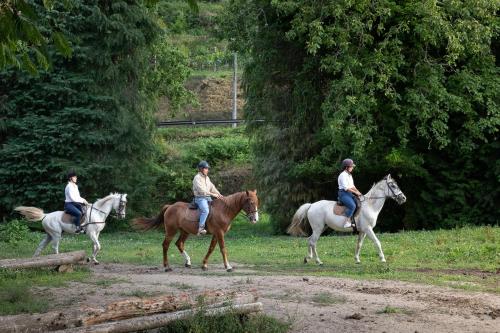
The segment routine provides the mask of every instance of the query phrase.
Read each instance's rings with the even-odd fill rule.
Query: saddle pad
[[[73,216],[65,212],[64,212],[62,216],[61,221],[64,223],[73,224]],[[81,224],[83,222],[85,218],[85,214],[83,214],[80,220]]]
[[[73,222],[73,216],[67,213],[63,213],[62,217],[61,219],[63,223],[65,223],[72,224]]]
[[[345,216],[345,212],[346,208],[344,205],[339,205],[336,203],[333,208],[333,211],[335,215]]]

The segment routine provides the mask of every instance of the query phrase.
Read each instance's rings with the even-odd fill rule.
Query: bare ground
[[[362,281],[343,278],[285,275],[264,276],[240,265],[237,269],[237,273],[226,273],[222,266],[213,265],[207,273],[198,268],[178,268],[172,272],[166,273],[158,267],[116,264],[104,264],[90,267],[94,273],[91,280],[86,283],[73,283],[70,288],[45,288],[37,291],[44,294],[50,293],[55,300],[58,307],[104,304],[116,299],[175,292],[200,291],[207,289],[217,289],[241,291],[249,290],[257,293],[266,313],[291,322],[293,332],[455,332],[500,332],[500,296],[496,294],[464,291],[447,288],[398,281],[382,280],[366,280]]]

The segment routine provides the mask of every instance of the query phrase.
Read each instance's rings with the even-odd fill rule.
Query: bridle
[[[388,189],[386,195],[378,197],[374,197],[372,196],[359,201],[363,202],[367,200],[378,199],[384,199],[388,197],[389,197],[395,200],[400,194],[402,194],[402,191],[400,191],[400,193],[396,194],[390,185],[391,184],[396,182],[393,181],[389,182],[387,178],[385,178],[386,184]],[[392,195],[388,192],[390,191],[392,194]],[[384,192],[386,191],[385,189]]]
[[[247,207],[251,207],[251,203],[250,205],[249,201],[246,201],[244,206],[243,208],[243,212],[244,210],[246,216],[250,221],[252,217],[255,213],[257,213],[257,209],[247,209]]]
[[[119,205],[117,212],[113,214],[110,213],[109,215],[115,218],[118,218],[122,213],[125,208],[126,204],[126,200],[122,200],[124,194],[120,194]],[[92,211],[95,210],[105,215],[107,214],[107,213],[95,207],[93,202],[91,205],[89,216],[89,222],[84,225],[95,224],[103,224],[107,223],[105,221],[101,222],[90,222],[91,220]]]

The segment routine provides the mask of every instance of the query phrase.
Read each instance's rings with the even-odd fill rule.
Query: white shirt
[[[72,202],[83,203],[84,199],[81,197],[79,192],[78,187],[75,183],[69,181],[65,189],[65,202]]]
[[[206,176],[200,172],[196,174],[193,180],[193,189],[194,195],[195,197],[204,196],[215,196],[215,194],[220,194],[218,190],[215,187],[208,176]]]
[[[339,189],[342,190],[346,190],[355,187],[352,175],[345,170],[339,175],[338,180]]]

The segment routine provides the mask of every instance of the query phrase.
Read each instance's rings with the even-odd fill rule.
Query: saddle
[[[64,212],[61,219],[63,223],[73,224],[73,216],[64,211]],[[82,215],[80,221],[81,226],[85,220],[86,216],[87,210],[86,206],[82,206],[82,211],[83,209]]]
[[[195,222],[199,222],[200,210],[199,212],[198,205],[193,201],[189,203],[187,208],[185,212],[185,218],[186,220]],[[209,213],[207,218],[207,222],[211,216],[212,212],[212,209],[209,209]],[[212,201],[208,201],[209,207],[212,206]]]
[[[345,210],[347,209],[343,203],[339,200],[337,200],[337,201],[333,208],[333,211],[335,215],[343,216],[347,216],[345,214]],[[354,212],[353,217],[355,219],[357,218],[360,212],[361,204],[361,202],[358,197],[355,196],[354,198],[356,202],[356,208]]]

